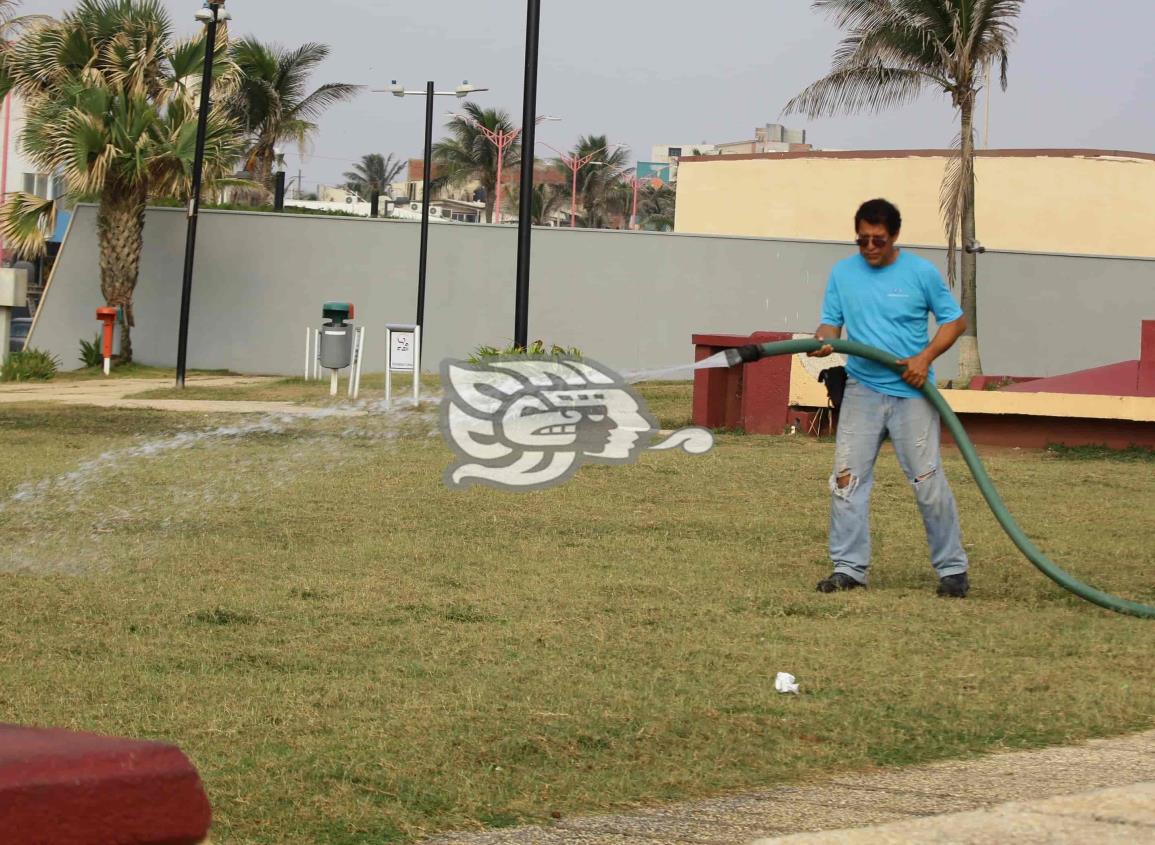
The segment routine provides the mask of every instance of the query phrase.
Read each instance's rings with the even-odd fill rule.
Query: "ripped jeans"
[[[871,556],[869,517],[870,494],[874,479],[874,464],[888,433],[903,471],[911,482],[926,531],[932,564],[939,578],[967,571],[968,561],[963,546],[956,503],[940,462],[940,415],[923,396],[905,398],[879,393],[851,378],[847,382],[838,424],[834,471],[829,483],[833,495],[828,546],[835,570],[865,584]]]

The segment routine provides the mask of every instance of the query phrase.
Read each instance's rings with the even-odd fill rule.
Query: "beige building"
[[[755,138],[719,144],[702,143],[698,144],[657,145],[652,147],[650,162],[657,164],[670,164],[669,182],[677,182],[678,163],[686,157],[707,156],[725,156],[810,150],[812,146],[806,143],[806,131],[788,128],[780,124],[768,124],[754,129]]]
[[[812,147],[806,140],[806,130],[790,129],[780,124],[769,124],[755,129],[755,135],[753,139],[718,144],[713,154],[725,156],[766,153],[799,152],[810,151]]]
[[[851,240],[854,210],[865,199],[884,197],[898,205],[904,217],[902,240],[908,244],[946,245],[939,208],[939,191],[949,150],[900,150],[892,151],[791,152],[737,156],[706,156],[681,159],[675,228],[676,232],[812,240]],[[978,241],[990,249],[1144,257],[1155,257],[1155,153],[1056,149],[1052,150],[987,150],[976,153],[976,217]]]

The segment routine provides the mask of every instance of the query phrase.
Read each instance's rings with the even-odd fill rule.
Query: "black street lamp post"
[[[275,173],[274,194],[274,211],[283,213],[285,205],[286,185],[286,175],[285,171],[281,170]]]
[[[181,301],[176,372],[176,388],[184,388],[185,384],[190,306],[197,229],[208,117],[209,113],[217,31],[220,23],[232,17],[224,8],[225,0],[208,0],[205,6],[196,13],[196,19],[206,24],[205,51],[192,178],[192,189],[188,207],[188,224]]]
[[[453,91],[436,91],[434,81],[428,81],[424,90],[407,90],[394,79],[389,88],[384,91],[400,98],[407,96],[426,96],[422,207],[416,316],[416,325],[422,329],[422,348],[424,348],[424,311],[428,250],[429,217],[431,197],[432,147],[434,100],[435,96],[450,96],[464,98],[473,93],[487,91],[488,89],[474,87],[466,80]]]
[[[283,212],[285,207],[286,191],[286,175],[284,158],[285,154],[281,147],[274,147],[275,156],[274,175],[274,212]]]
[[[528,349],[529,277],[530,279],[534,157],[537,103],[538,62],[540,23],[540,0],[528,0],[528,5],[522,127],[523,131],[522,149],[530,151],[529,155],[523,154],[521,161],[517,259],[515,321],[514,341],[516,346]]]

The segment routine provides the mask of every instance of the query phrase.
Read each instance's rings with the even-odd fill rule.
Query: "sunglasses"
[[[861,236],[856,239],[857,246],[863,249],[871,245],[878,249],[884,248],[890,241],[890,237],[880,236]]]

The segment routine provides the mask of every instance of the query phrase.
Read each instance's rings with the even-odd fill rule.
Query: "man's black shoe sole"
[[[966,598],[970,590],[969,580],[964,577],[959,581],[952,581],[948,583],[945,578],[941,580],[936,592],[938,596],[950,598]],[[952,578],[952,576],[946,576],[946,578]]]
[[[830,577],[819,582],[816,588],[818,592],[827,594],[837,592],[842,592],[860,588],[866,588],[864,584],[858,582],[847,576],[842,579],[836,580]]]

